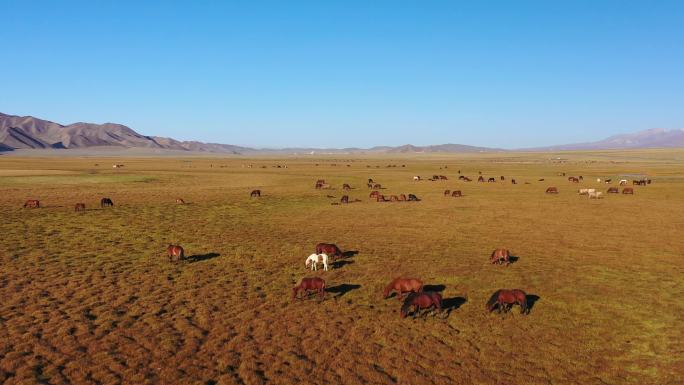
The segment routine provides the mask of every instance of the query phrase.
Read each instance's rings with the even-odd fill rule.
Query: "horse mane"
[[[500,289],[493,294],[487,302],[486,305],[487,309],[490,309],[493,305],[493,304],[497,302],[499,294],[500,294],[502,290]]]

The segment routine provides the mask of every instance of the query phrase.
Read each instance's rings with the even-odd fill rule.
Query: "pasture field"
[[[333,156],[264,158],[76,158],[0,157],[0,384],[683,384],[684,372],[684,149],[622,152],[516,153],[453,155]],[[417,277],[443,293],[448,316],[400,319],[397,298],[381,299],[384,286],[396,276]],[[530,315],[520,315],[518,307],[503,315],[485,312],[485,301],[498,288],[519,288],[536,297]],[[611,194],[598,201],[576,193],[579,187],[607,189],[596,177],[617,179],[624,174],[646,174],[654,183],[636,187],[634,196]],[[357,252],[328,272],[304,270],[304,261],[318,242],[334,242],[344,250]],[[300,278],[321,275],[329,287],[325,299],[291,300],[291,289]],[[416,193],[421,202],[376,203],[368,200],[367,177],[383,185],[383,195]],[[496,247],[506,247],[519,259],[508,267],[489,264],[488,255]],[[165,250],[169,243],[182,245],[190,259],[179,264],[166,261]],[[351,184],[350,198],[362,201],[345,205],[330,205],[343,195],[342,182]],[[428,176],[445,174],[450,180],[413,182],[412,175]],[[335,190],[314,190],[314,182],[323,177]],[[557,173],[585,176],[581,184],[573,184]],[[39,199],[44,208],[21,208],[26,199]],[[497,178],[496,183],[476,183],[477,173]],[[463,198],[444,198],[444,189],[463,191]],[[111,197],[115,207],[99,209],[101,197]],[[459,169],[475,181],[468,183],[457,180]],[[86,213],[73,212],[77,201],[86,203]],[[545,195],[547,186],[558,186],[559,195]],[[262,190],[262,198],[249,198],[250,190]],[[174,204],[178,196],[189,204]]]

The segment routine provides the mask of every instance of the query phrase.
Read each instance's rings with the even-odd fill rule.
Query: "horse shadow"
[[[540,296],[531,294],[527,294],[526,297],[528,312],[527,310],[528,314],[532,309],[537,301],[540,300]]]
[[[332,267],[335,269],[338,269],[346,265],[355,263],[351,260],[339,260],[341,261],[336,261],[332,263]]]
[[[336,295],[332,298],[338,298],[343,296],[347,293],[353,290],[355,290],[361,287],[361,285],[357,284],[341,284],[339,285],[338,285],[326,288],[326,292],[335,293]]]
[[[453,297],[451,298],[446,298],[442,300],[442,305],[443,311],[445,315],[445,318],[448,318],[451,312],[458,309],[467,302],[467,299],[463,297]]]
[[[509,260],[510,264],[516,263],[519,259],[519,258],[520,257],[511,255],[510,257],[509,255]]]
[[[185,259],[190,263],[193,263],[207,260],[215,258],[220,256],[220,254],[218,253],[208,253],[206,254],[198,254],[189,256]]]
[[[360,252],[357,250],[350,250],[342,253],[342,258],[349,258],[354,256],[358,254]]]

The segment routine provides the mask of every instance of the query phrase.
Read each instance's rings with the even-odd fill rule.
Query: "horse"
[[[510,254],[509,250],[501,248],[496,248],[492,253],[490,257],[490,260],[492,264],[501,264],[505,263],[507,265],[511,264],[510,263]]]
[[[108,207],[112,207],[114,206],[113,201],[109,198],[105,198],[102,198],[100,202],[101,208]]]
[[[169,261],[173,261],[175,257],[179,261],[185,259],[184,249],[181,246],[177,245],[169,245],[167,248],[167,254]]]
[[[460,180],[464,180],[465,178],[465,176],[463,175],[459,175],[458,179]]]
[[[587,195],[589,191],[589,189],[585,188],[583,189],[579,189],[578,192],[579,195]]]
[[[181,198],[177,198],[175,202],[178,204],[185,204],[185,201]]]
[[[394,195],[391,195],[390,198],[390,202],[395,202],[399,201],[399,200],[398,196]]]
[[[376,202],[386,202],[388,201],[385,197],[384,195],[380,194],[379,193],[376,197]]]
[[[257,189],[258,190],[254,190],[250,193],[250,197],[260,197],[261,195],[261,191]]]
[[[460,190],[456,190],[454,191],[453,191],[451,196],[454,197],[462,197],[462,194]]]
[[[622,192],[622,194],[629,194],[633,195],[634,193],[634,192],[633,188],[624,188]]]
[[[40,202],[39,200],[31,199],[32,200],[27,200],[23,206],[25,208],[39,208],[40,206]]]
[[[406,297],[400,311],[400,315],[402,319],[406,317],[411,312],[411,308],[415,307],[415,311],[413,314],[414,318],[423,309],[430,309],[437,310],[437,312],[441,312],[442,308],[442,295],[436,292],[428,291],[429,292],[411,293]]]
[[[75,205],[75,209],[73,209],[77,212],[84,211],[86,210],[86,208],[84,203],[76,203]]]
[[[588,195],[589,199],[601,199],[603,194],[602,192],[598,192],[594,191],[595,192],[589,192]]]
[[[446,176],[442,175],[440,175],[439,178],[441,180],[448,180],[448,178]]]
[[[543,178],[538,179],[539,182],[542,182],[546,180]]]
[[[451,192],[450,190],[445,190],[443,194],[445,195],[443,196],[448,196],[452,193]]]
[[[322,263],[324,267],[324,271],[328,271],[328,255],[324,253],[320,253],[322,254],[312,254],[306,259],[305,263],[305,267],[308,268],[310,267],[312,271],[318,270],[317,269],[317,265],[318,263]]]
[[[367,185],[368,189],[372,189],[373,185],[374,184],[368,183]]]
[[[465,177],[463,180],[466,182],[470,182],[473,180],[468,177]]]
[[[318,243],[315,248],[315,254],[325,254],[333,257],[333,262],[337,258],[343,256],[342,252],[335,244],[325,243]]]
[[[400,202],[401,201],[407,201],[407,198],[405,194],[400,194],[398,198]]]
[[[408,194],[408,201],[418,201],[421,199],[418,199],[416,195],[412,194]]]
[[[372,178],[369,178],[368,181],[369,184],[373,184],[374,182]]]
[[[611,187],[609,188],[608,188],[607,192],[608,194],[613,193],[617,194],[619,193],[619,189],[616,187]]]
[[[505,181],[505,177],[504,176],[500,176],[500,180],[503,181]]]
[[[293,291],[292,298],[293,300],[296,299],[300,291],[307,295],[309,291],[314,291],[318,294],[321,299],[325,296],[325,289],[326,285],[324,280],[320,278],[316,277],[311,278],[302,278],[298,284],[291,290]]]
[[[605,179],[605,183],[608,184],[612,182],[612,179]]]
[[[527,296],[524,291],[517,289],[500,289],[495,292],[486,303],[486,309],[491,313],[498,305],[498,312],[507,311],[515,304],[521,305],[521,314],[529,314],[530,310],[527,303]]]
[[[546,189],[546,193],[549,194],[553,193],[554,194],[558,194],[558,189],[555,187],[549,187]]]
[[[379,191],[372,191],[369,196],[369,198],[375,198],[377,199],[378,194],[379,196]]]
[[[569,177],[568,180],[574,183],[579,183],[579,179],[576,177]]]
[[[324,184],[325,182],[325,180],[323,179],[318,179],[316,182],[316,184]]]
[[[421,177],[419,176],[413,176],[413,181],[420,181],[421,179]]]
[[[341,197],[340,202],[341,203],[345,203],[345,204],[349,203],[349,199],[348,195],[345,195]]]
[[[578,181],[583,181],[583,176],[580,175],[578,179],[580,180]]]
[[[385,288],[383,294],[384,298],[388,297],[392,291],[396,291],[398,294],[398,300],[402,300],[402,293],[415,292],[421,292],[423,287],[423,283],[420,279],[406,278],[396,278],[389,283]]]
[[[480,176],[478,178],[478,182],[485,182],[484,177]]]
[[[488,179],[488,183],[495,183],[496,181],[496,179],[492,177],[491,177],[489,178]]]
[[[625,179],[621,179],[619,182],[619,186],[624,186],[626,185],[628,181]]]
[[[514,185],[517,184],[516,180],[515,179],[511,179],[511,183]]]
[[[350,185],[345,183],[344,185],[343,183],[343,190],[351,190],[351,186]]]

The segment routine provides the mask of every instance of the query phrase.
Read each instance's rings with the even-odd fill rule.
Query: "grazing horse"
[[[385,288],[383,292],[383,298],[387,298],[393,290],[398,293],[398,300],[402,300],[402,293],[416,292],[421,292],[423,287],[423,283],[420,279],[404,278],[396,278],[389,283]]]
[[[484,177],[480,176],[478,178],[478,182],[485,182]]]
[[[103,198],[102,198],[100,203],[101,207],[102,208],[106,207],[110,207],[114,206],[113,201],[109,198],[105,198],[107,197]]]
[[[408,201],[419,201],[419,200],[416,195],[412,194],[408,194]]]
[[[169,245],[167,248],[167,254],[169,261],[173,261],[175,259],[179,261],[184,259],[185,257],[184,250],[181,246],[177,245]]]
[[[572,176],[568,178],[568,181],[575,183],[579,183],[579,179],[575,177]]]
[[[449,190],[445,190],[444,192],[444,196],[449,196],[451,193],[451,191]]]
[[[372,191],[369,196],[369,198],[376,198],[376,200],[379,194],[379,191]]]
[[[177,198],[175,202],[178,204],[185,204],[185,201],[181,198]]]
[[[423,309],[430,309],[437,310],[437,312],[441,312],[442,308],[442,296],[438,292],[428,291],[427,292],[411,293],[405,299],[400,311],[400,315],[402,319],[411,313],[411,308],[415,307],[415,311],[413,314],[414,318]]]
[[[465,177],[463,180],[466,182],[470,182],[473,180],[468,177]]]
[[[446,176],[442,175],[440,175],[439,178],[441,180],[448,180],[448,178]]]
[[[504,264],[509,265],[510,263],[510,254],[509,250],[502,248],[496,248],[492,253],[490,257],[490,260],[492,264]]]
[[[340,202],[343,203],[349,203],[349,197],[346,195],[345,195],[341,197]]]
[[[459,175],[458,179],[460,180],[464,180],[465,178],[465,176],[463,175]]]
[[[490,177],[489,179],[488,177],[488,182],[491,183],[497,182],[496,181],[496,179],[492,177]]]
[[[399,201],[399,200],[398,196],[394,195],[391,195],[390,198],[390,202],[395,202]]]
[[[257,189],[258,190],[254,190],[250,193],[250,197],[260,197],[261,195],[261,191]]]
[[[530,309],[527,304],[527,296],[524,291],[517,289],[499,289],[490,298],[486,304],[486,309],[491,313],[498,305],[498,312],[507,311],[515,304],[521,305],[521,314],[529,314]]]
[[[607,191],[607,193],[615,193],[615,194],[619,193],[619,189],[616,187],[610,187]]]
[[[305,263],[305,267],[308,268],[310,267],[312,271],[318,270],[317,269],[317,265],[318,263],[322,263],[324,267],[324,271],[328,271],[328,255],[324,253],[320,254],[312,254],[306,259]]]
[[[454,191],[453,191],[451,196],[454,197],[462,197],[462,194],[460,190],[456,190]]]
[[[307,295],[309,291],[314,291],[318,294],[321,299],[325,296],[325,287],[326,285],[324,280],[320,278],[316,277],[310,278],[302,278],[298,285],[293,288],[292,300],[296,299],[299,292],[302,292]]]
[[[634,193],[634,192],[633,188],[624,188],[622,192],[622,194],[629,194],[633,195]]]
[[[343,190],[351,190],[351,186],[350,185],[345,183],[344,185],[343,183]]]
[[[407,198],[405,194],[400,194],[398,198],[399,198],[399,201],[407,201]]]
[[[335,244],[323,243],[318,243],[315,248],[315,254],[325,254],[333,257],[333,261],[340,256],[340,259],[343,255],[340,249]]]
[[[517,183],[515,179],[511,179],[511,183],[515,185],[516,183],[517,185]]]
[[[549,187],[546,189],[546,193],[549,194],[558,194],[558,189],[555,187]]]
[[[31,199],[33,200],[27,200],[24,205],[23,207],[26,208],[39,208],[40,206],[40,204],[39,200]]]
[[[86,209],[85,204],[83,203],[76,203],[75,206],[75,210],[76,212],[85,211]]]

